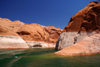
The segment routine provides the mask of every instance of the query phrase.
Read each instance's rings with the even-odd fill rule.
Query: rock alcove
[[[42,45],[38,44],[34,45],[32,46],[34,47],[42,47]]]

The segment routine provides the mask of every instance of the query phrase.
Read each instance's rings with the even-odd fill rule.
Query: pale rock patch
[[[16,36],[4,36],[0,35],[0,49],[12,49],[25,48],[29,48],[25,41],[20,37]]]

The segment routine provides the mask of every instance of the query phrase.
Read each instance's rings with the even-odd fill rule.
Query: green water
[[[63,57],[52,54],[56,51],[53,49],[45,49],[39,48],[35,48],[33,49],[6,49],[0,50],[0,67],[100,67],[100,55],[83,56],[65,57]]]

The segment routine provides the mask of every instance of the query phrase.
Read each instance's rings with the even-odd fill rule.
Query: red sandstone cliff
[[[50,43],[56,43],[57,40],[62,31],[61,29],[57,28],[56,28],[53,26],[44,26],[37,24],[34,23],[30,24],[26,24],[22,22],[18,21],[10,21],[9,19],[5,19],[4,17],[4,19],[0,18],[0,35],[2,35],[6,36],[4,35],[9,36],[19,36],[23,38],[21,39],[24,39],[26,41],[42,41]]]
[[[87,32],[85,31],[90,32],[97,30],[100,30],[100,3],[97,1],[93,1],[95,2],[90,2],[87,6],[78,12],[72,17],[71,18],[68,24],[64,29],[63,31],[70,32]]]
[[[3,18],[5,19],[0,18],[0,49],[20,49],[18,48],[24,49],[22,48],[26,49],[24,48],[29,48],[29,47],[26,43],[16,32],[18,29],[24,26],[24,23],[19,21],[15,21],[13,22],[8,19]]]
[[[0,35],[5,35],[18,36],[18,34],[16,32],[18,29],[24,26],[24,23],[19,21],[13,21],[15,22],[8,20],[10,19],[3,18],[5,19],[0,18]]]
[[[84,8],[75,14],[70,20],[68,25],[64,28],[63,32],[60,36],[56,44],[56,48],[54,49],[60,50],[58,49],[63,49],[59,51],[54,54],[65,56],[71,56],[84,55],[99,54],[100,54],[100,48],[99,50],[100,46],[100,3],[98,1],[94,1],[92,2],[91,2]]]
[[[86,36],[93,34],[92,32],[99,32],[100,30],[100,3],[97,1],[92,1],[94,2],[90,2],[86,7],[79,11],[72,17],[71,18],[68,24],[64,29],[64,30],[62,31],[66,33],[62,33],[59,38],[57,42],[56,47],[57,50],[62,49],[66,47],[76,43],[77,42],[78,42],[84,38]]]
[[[37,24],[31,23],[33,24],[26,24],[16,32],[26,41],[42,41],[52,43],[56,43],[57,40],[59,36],[62,31],[58,28],[56,28],[52,26],[47,26],[47,27]]]

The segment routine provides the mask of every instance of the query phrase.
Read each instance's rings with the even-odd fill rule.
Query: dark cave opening
[[[33,45],[33,47],[42,47],[42,45],[36,44],[37,45]]]

